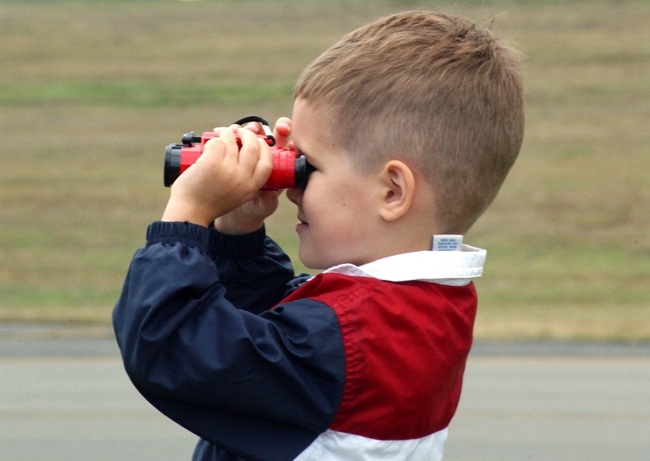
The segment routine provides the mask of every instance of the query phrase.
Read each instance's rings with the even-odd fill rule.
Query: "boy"
[[[441,460],[448,425],[458,405],[465,363],[471,344],[477,297],[471,279],[481,274],[486,251],[463,245],[461,251],[442,251],[440,240],[460,245],[460,237],[443,234],[464,234],[492,201],[519,152],[523,131],[522,85],[517,54],[502,42],[463,19],[433,13],[411,12],[383,18],[344,37],[305,70],[296,87],[293,120],[279,119],[274,132],[280,144],[286,144],[291,134],[295,148],[315,167],[305,189],[288,189],[287,196],[298,208],[299,255],[305,266],[325,270],[314,278],[295,277],[289,259],[264,233],[263,220],[277,208],[277,192],[258,191],[271,172],[271,151],[249,130],[237,127],[218,129],[219,137],[207,144],[202,158],[175,181],[162,221],[149,226],[147,246],[135,254],[114,314],[115,331],[127,371],[135,386],[156,408],[200,437],[194,460]],[[243,147],[237,148],[235,131]]]

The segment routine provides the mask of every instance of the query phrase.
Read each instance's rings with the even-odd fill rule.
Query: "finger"
[[[280,147],[287,147],[292,129],[292,123],[290,119],[286,117],[280,117],[276,122],[273,132],[274,136],[276,140],[276,145]]]
[[[273,167],[273,155],[271,149],[264,140],[251,133],[254,138],[250,142],[257,142],[256,160],[254,165],[252,165],[252,174],[256,181],[260,181],[260,187],[266,182],[271,174]]]
[[[253,215],[259,219],[264,219],[275,211],[279,204],[279,199],[280,191],[274,190],[262,190],[257,192],[257,193],[250,205],[249,210]]]
[[[226,145],[221,138],[224,128],[222,127],[218,127],[213,130],[217,136],[207,141],[203,149],[202,153],[199,157],[196,162],[197,163],[204,161],[206,158],[210,158],[220,162],[222,161],[226,153]]]
[[[237,153],[239,149],[237,142],[237,137],[231,125],[231,127],[226,128],[224,127],[220,128],[219,134],[219,138],[225,143],[228,150],[228,153],[232,154],[234,148],[234,153]]]
[[[215,132],[216,137],[219,137],[222,130],[227,129],[225,128],[227,127],[215,127],[213,130],[214,134]],[[228,127],[227,128],[228,129],[230,129],[236,132],[236,127],[237,129],[238,125],[232,125]]]
[[[277,190],[259,190],[261,191],[257,192],[256,198],[258,198],[263,201],[268,202],[272,201],[278,198],[280,194],[283,191]]]
[[[232,130],[236,137],[238,136],[239,129],[240,129],[243,127],[237,124],[233,124],[229,126],[228,129]]]
[[[254,171],[260,155],[260,143],[256,135],[249,130],[240,130],[241,148],[239,152],[239,165],[247,171],[251,173]]]
[[[257,134],[263,133],[263,131],[261,123],[257,122],[249,122],[245,124],[242,127],[247,129]]]
[[[213,131],[216,136],[216,137],[220,137],[222,131],[226,130],[230,130],[231,131],[237,136],[237,132],[240,127],[239,125],[235,124],[234,124],[227,127],[214,127]]]

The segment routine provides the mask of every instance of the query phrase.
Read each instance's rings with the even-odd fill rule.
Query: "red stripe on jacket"
[[[403,440],[424,437],[447,427],[458,406],[466,361],[472,342],[472,332],[476,309],[476,293],[473,283],[459,287],[418,281],[393,283],[371,278],[328,273],[316,276],[285,299],[282,303],[301,298],[309,298],[326,303],[337,313],[343,337],[346,366],[346,381],[340,407],[330,429],[380,440]]]

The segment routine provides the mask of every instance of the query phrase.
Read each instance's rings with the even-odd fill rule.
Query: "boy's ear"
[[[415,178],[411,169],[404,163],[398,160],[391,160],[385,164],[381,172],[382,189],[382,202],[380,210],[380,216],[387,221],[394,221],[400,218],[409,211],[413,203],[415,192]]]

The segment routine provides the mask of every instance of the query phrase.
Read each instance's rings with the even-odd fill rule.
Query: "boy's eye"
[[[309,157],[299,150],[296,150],[296,155],[304,158],[309,169],[309,173],[310,172],[317,170],[317,167],[313,165],[313,164]]]
[[[297,147],[293,147],[295,148],[296,156],[299,157],[303,158],[306,166],[306,170],[307,176],[313,172],[318,170],[318,167],[316,166],[312,163],[313,159],[311,156],[306,155],[301,149]]]

